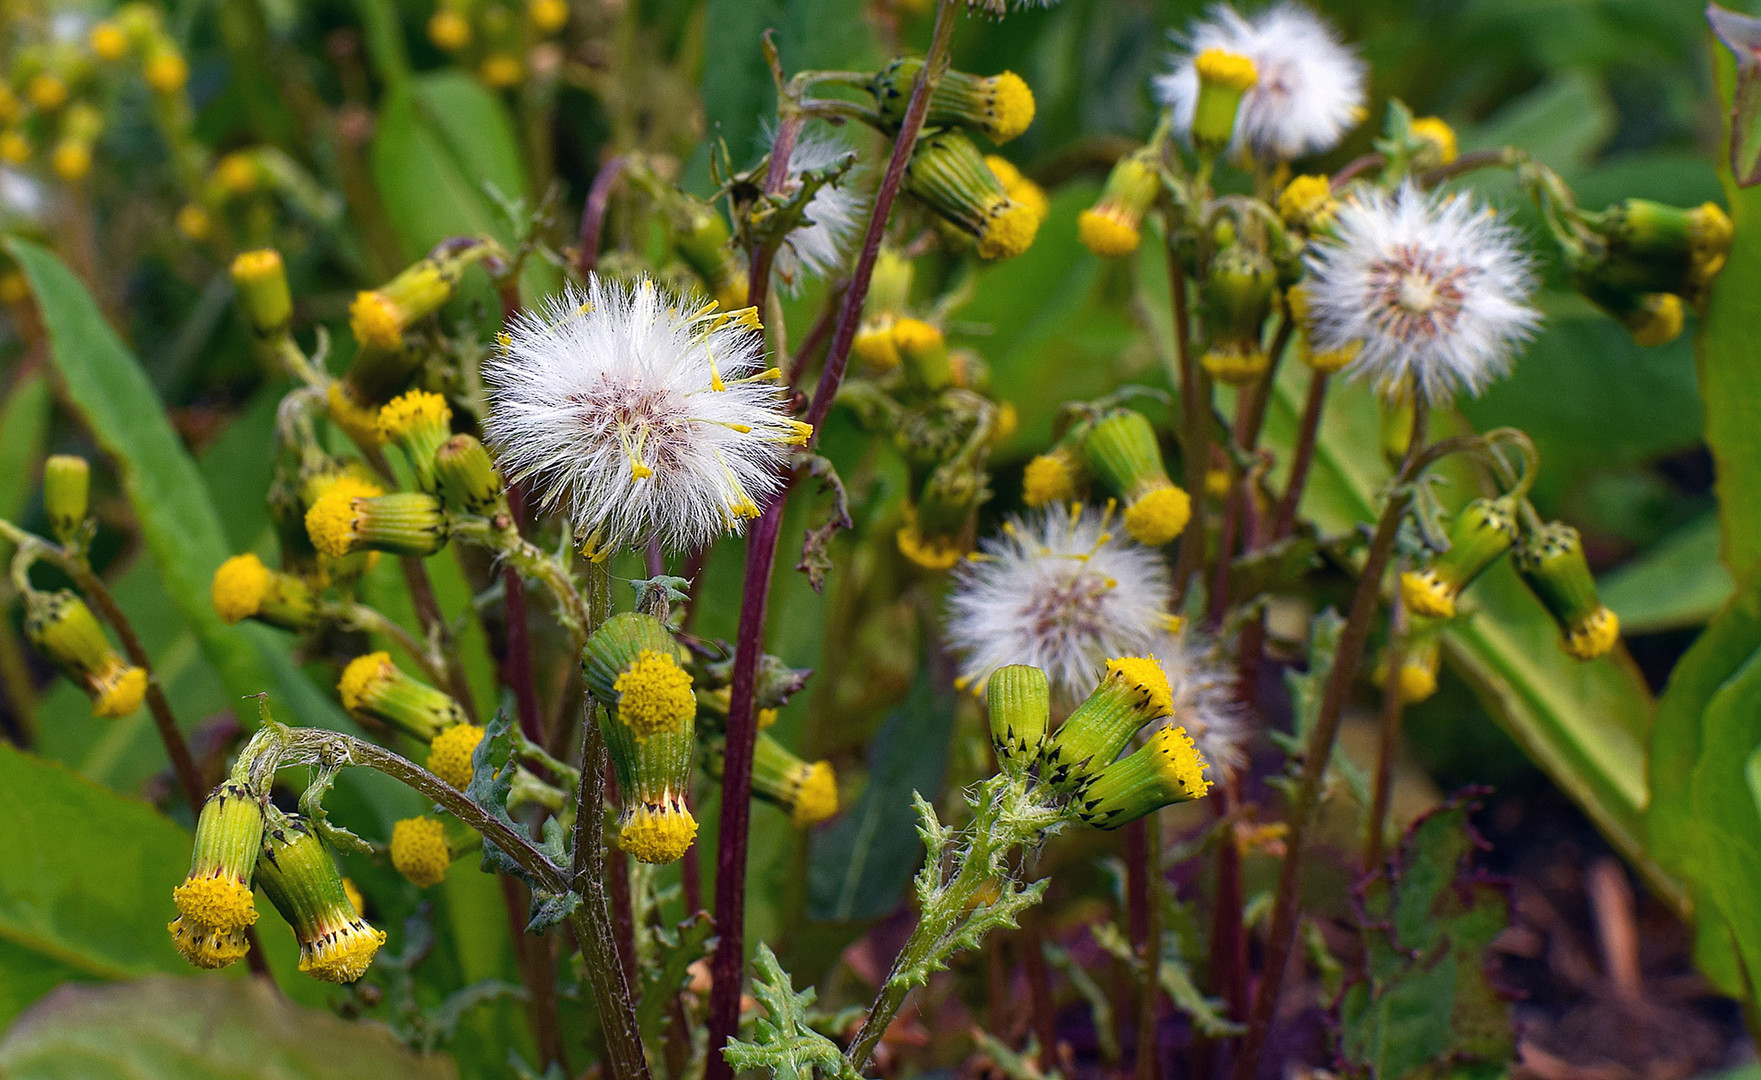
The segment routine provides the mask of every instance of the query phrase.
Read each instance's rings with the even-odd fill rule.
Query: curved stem
[[[436,683],[446,683],[447,677],[444,668],[435,658],[430,651],[402,626],[375,608],[358,602],[350,601],[335,606],[334,616],[343,627],[383,636],[393,642],[420,667],[427,678]]]
[[[1261,977],[1233,1075],[1234,1080],[1254,1080],[1277,1003],[1285,972],[1293,950],[1299,922],[1299,890],[1305,850],[1347,698],[1354,683],[1380,599],[1383,575],[1391,558],[1400,523],[1412,501],[1412,482],[1427,465],[1446,453],[1462,448],[1455,439],[1427,449],[1424,444],[1429,409],[1422,397],[1414,403],[1412,434],[1405,460],[1391,488],[1363,565],[1304,755],[1302,775],[1289,816],[1289,832],[1275,896]]]

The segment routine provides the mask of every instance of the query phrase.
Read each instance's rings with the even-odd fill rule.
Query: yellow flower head
[[[1147,546],[1158,547],[1165,545],[1182,533],[1191,517],[1191,501],[1188,493],[1178,487],[1169,484],[1151,490],[1129,504],[1123,516],[1124,525],[1131,536]]]
[[[534,29],[542,35],[553,35],[560,31],[568,22],[570,13],[567,0],[528,0],[527,15]]]
[[[1054,452],[1035,456],[1026,467],[1023,478],[1023,499],[1027,506],[1036,508],[1044,505],[1071,501],[1077,494],[1075,478],[1068,455]]]
[[[188,878],[173,890],[173,898],[181,914],[192,923],[220,930],[240,929],[254,925],[258,917],[251,888],[233,876],[217,874]]]
[[[1078,237],[1083,246],[1099,257],[1108,258],[1121,257],[1135,252],[1141,244],[1141,232],[1136,226],[1121,219],[1118,215],[1108,212],[1110,208],[1103,206],[1084,210],[1078,217]]]
[[[1221,49],[1213,48],[1201,51],[1195,59],[1195,68],[1200,81],[1244,93],[1257,82],[1257,70],[1252,58]]]
[[[1618,616],[1606,606],[1601,606],[1580,622],[1571,627],[1564,636],[1563,643],[1565,650],[1576,659],[1583,661],[1595,659],[1610,652],[1619,640],[1620,628]]]
[[[213,607],[225,623],[233,624],[257,614],[273,583],[273,574],[256,554],[247,553],[228,558],[215,573],[211,590]]]
[[[210,238],[213,233],[213,220],[202,206],[193,202],[184,204],[178,211],[174,220],[175,227],[180,236],[188,240],[200,243]]]
[[[627,811],[619,832],[619,847],[639,861],[655,866],[676,861],[688,851],[695,838],[698,828],[697,821],[680,800],[670,799],[658,804],[641,803]]]
[[[26,86],[26,96],[37,108],[47,112],[55,111],[65,104],[69,96],[69,89],[65,81],[55,74],[44,72],[33,77]]]
[[[248,942],[244,928],[220,930],[181,916],[167,924],[177,950],[195,967],[211,970],[223,968],[243,958],[248,953]]]
[[[837,813],[839,801],[835,772],[829,762],[820,761],[808,766],[808,771],[802,780],[791,815],[791,823],[797,827],[808,827],[826,819]]]
[[[354,982],[363,976],[386,939],[385,933],[356,918],[336,925],[312,941],[302,942],[299,970],[323,981],[341,984]]]
[[[343,381],[331,382],[327,393],[328,417],[358,444],[370,447],[379,444],[378,410],[357,403]]]
[[[1277,207],[1281,218],[1289,225],[1311,231],[1323,228],[1332,221],[1336,207],[1329,178],[1323,175],[1304,174],[1293,178],[1278,197]]]
[[[93,715],[102,718],[121,718],[132,714],[143,702],[148,685],[147,672],[140,667],[118,663],[107,672],[94,676],[92,685],[93,693]]]
[[[469,45],[472,37],[471,23],[461,13],[448,9],[442,9],[432,16],[427,25],[427,33],[430,40],[435,46],[446,52],[459,52]]]
[[[401,348],[406,319],[399,305],[383,292],[376,290],[361,290],[350,306],[350,327],[358,343],[365,349],[369,348],[389,352]]]
[[[367,700],[374,695],[381,685],[396,678],[397,672],[388,652],[376,651],[356,658],[347,665],[338,684],[339,695],[346,709],[352,712],[362,707]]]
[[[1206,764],[1184,727],[1163,726],[1151,734],[1148,743],[1155,755],[1158,768],[1162,775],[1193,800],[1207,795],[1211,783],[1203,776]]]
[[[427,766],[428,770],[453,787],[463,791],[469,784],[473,774],[472,758],[485,733],[484,727],[468,724],[459,724],[443,730],[432,742]]]
[[[1430,116],[1414,119],[1410,130],[1414,136],[1428,145],[1437,165],[1446,165],[1455,161],[1459,155],[1458,139],[1453,128],[1439,117]],[[1431,163],[1428,156],[1427,164]]]
[[[105,20],[94,25],[88,35],[88,43],[95,56],[106,62],[114,62],[123,58],[128,52],[129,42],[126,33],[113,21]]]
[[[672,654],[644,648],[636,661],[618,675],[613,685],[618,695],[617,706],[619,718],[640,738],[681,730],[695,716],[696,702],[690,673],[679,667]]]
[[[189,71],[187,62],[183,56],[175,51],[165,50],[148,59],[143,69],[143,79],[153,90],[161,94],[172,94],[182,89],[188,81]]]
[[[343,491],[332,490],[316,500],[305,514],[306,529],[315,548],[322,554],[338,558],[352,553],[358,535],[355,526],[355,497]]]
[[[86,142],[75,140],[64,140],[57,144],[51,156],[51,165],[56,174],[69,183],[77,183],[89,174],[92,164],[91,148]]]
[[[1035,100],[1028,83],[1012,72],[1006,71],[991,80],[991,98],[989,112],[983,130],[987,136],[997,143],[1007,142],[1022,134],[1030,125],[1035,115]]]
[[[1449,619],[1454,617],[1460,589],[1447,582],[1431,566],[1423,569],[1403,572],[1400,579],[1402,598],[1409,611],[1428,618]]]
[[[399,820],[394,826],[390,847],[390,855],[394,868],[418,888],[428,888],[443,881],[453,858],[447,843],[445,825],[439,820],[428,816]]]
[[[438,394],[416,389],[402,394],[380,409],[377,421],[377,426],[381,439],[394,442],[420,428],[433,428],[446,429],[451,423],[452,414],[445,398]]]
[[[1173,695],[1171,687],[1159,661],[1152,657],[1125,657],[1108,660],[1105,676],[1107,680],[1116,680],[1144,696],[1144,706],[1155,715],[1167,716],[1173,714]]]
[[[1040,224],[1040,217],[1029,207],[1006,198],[985,221],[978,236],[977,249],[981,258],[991,260],[1012,257],[1023,253],[1031,246]]]

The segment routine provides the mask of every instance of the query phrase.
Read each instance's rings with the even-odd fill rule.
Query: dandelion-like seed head
[[[548,301],[541,312],[516,318],[501,352],[485,368],[491,399],[486,431],[509,478],[530,484],[545,506],[567,511],[577,531],[600,551],[637,545],[655,537],[672,550],[697,546],[740,527],[778,487],[778,470],[790,445],[803,445],[810,429],[786,416],[774,370],[761,370],[761,344],[755,311],[720,312],[697,296],[680,297],[644,278],[629,286],[595,277],[585,292],[572,288]]]
[[[1464,390],[1474,394],[1509,370],[1514,348],[1534,334],[1540,315],[1528,302],[1535,285],[1529,257],[1518,246],[1518,233],[1465,195],[1428,194],[1408,184],[1392,194],[1362,190],[1340,204],[1334,235],[1316,244],[1308,255],[1307,314],[1316,352],[1359,348],[1347,372],[1370,381],[1384,397],[1405,397],[1410,389],[1435,402]]]
[[[1218,51],[1250,59],[1256,77],[1242,98],[1230,151],[1234,153],[1247,149],[1286,160],[1329,150],[1363,117],[1366,65],[1319,16],[1300,4],[1284,1],[1247,18],[1226,4],[1213,4],[1205,17],[1176,39],[1180,49],[1173,57],[1174,71],[1156,79],[1157,96],[1170,108],[1175,131],[1190,132],[1201,86],[1196,61],[1206,53]]]
[[[1111,512],[1055,504],[1038,513],[1008,519],[1001,534],[983,541],[980,553],[957,568],[947,618],[949,641],[962,657],[961,678],[967,687],[977,692],[995,669],[1010,664],[1025,664],[1044,669],[1059,700],[1072,704],[1093,690],[1111,658],[1146,654],[1168,635],[1171,589],[1167,565],[1156,551],[1131,542]]]
[[[853,172],[846,172],[842,177],[818,188],[803,210],[802,224],[785,236],[772,262],[777,279],[789,295],[796,295],[809,279],[819,278],[842,268],[847,262],[854,243],[867,217],[868,199],[859,191]],[[850,146],[837,136],[816,127],[802,129],[790,155],[787,186],[797,190],[803,174],[829,168],[853,152]],[[774,132],[769,139],[774,149]]]

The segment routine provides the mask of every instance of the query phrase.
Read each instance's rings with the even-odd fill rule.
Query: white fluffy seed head
[[[1258,154],[1289,160],[1330,150],[1361,120],[1365,99],[1366,66],[1353,50],[1341,42],[1330,26],[1304,5],[1282,1],[1247,19],[1227,4],[1217,3],[1183,35],[1176,35],[1172,72],[1155,79],[1156,96],[1170,108],[1174,131],[1185,134],[1192,126],[1199,88],[1194,59],[1207,49],[1219,49],[1251,58],[1257,73],[1256,83],[1244,95],[1237,115],[1231,154],[1248,147]]]
[[[867,216],[868,198],[859,190],[856,170],[850,170],[834,182],[821,186],[804,208],[802,225],[785,236],[772,263],[777,280],[790,295],[796,295],[808,279],[822,277],[845,266]],[[803,173],[828,168],[854,152],[841,138],[817,127],[803,128],[789,158],[789,184],[798,184]]]
[[[1414,391],[1437,403],[1464,389],[1473,394],[1508,371],[1515,348],[1533,336],[1540,315],[1529,303],[1535,278],[1516,231],[1464,194],[1428,194],[1407,183],[1393,194],[1362,188],[1341,202],[1333,235],[1316,243],[1309,253],[1305,288],[1313,347],[1318,351],[1359,348],[1347,372],[1371,382],[1384,397],[1397,398]]]
[[[1169,680],[1174,702],[1170,724],[1183,726],[1192,737],[1206,765],[1206,777],[1214,782],[1245,764],[1249,729],[1236,694],[1236,677],[1214,641],[1195,631],[1186,630],[1165,636],[1153,653]]]
[[[601,550],[638,546],[654,537],[673,550],[698,546],[739,528],[779,486],[779,468],[803,427],[785,416],[783,390],[759,373],[762,343],[753,318],[719,312],[698,295],[678,296],[643,277],[631,285],[593,276],[586,291],[571,286],[536,313],[523,313],[509,325],[509,342],[484,367],[491,401],[485,431],[509,478],[528,484],[545,508],[565,510],[581,538]]]
[[[1109,658],[1145,655],[1168,636],[1171,589],[1167,565],[1156,551],[1135,543],[1103,511],[1054,505],[1024,517],[1009,517],[1001,533],[982,542],[980,552],[955,570],[955,587],[949,599],[946,626],[949,645],[961,656],[961,684],[976,692],[999,666],[1025,663],[1045,670],[1056,699],[1069,706],[1094,689]]]

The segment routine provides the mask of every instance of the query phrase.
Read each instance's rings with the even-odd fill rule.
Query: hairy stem
[[[1181,443],[1184,484],[1191,498],[1191,517],[1182,535],[1174,571],[1175,609],[1183,603],[1191,578],[1203,567],[1207,534],[1204,482],[1209,463],[1211,418],[1209,381],[1193,359],[1186,272],[1171,241],[1166,245],[1181,405]]]
[[[1426,401],[1415,401],[1411,439],[1405,459],[1390,491],[1365,559],[1305,752],[1299,787],[1289,815],[1289,832],[1274,902],[1261,978],[1233,1074],[1234,1080],[1254,1080],[1298,931],[1300,882],[1305,850],[1345,705],[1356,676],[1380,599],[1382,578],[1390,560],[1400,524],[1412,500],[1411,483],[1426,460],[1423,450],[1428,412]]]
[[[715,912],[718,944],[712,959],[706,1080],[731,1080],[732,1072],[721,1051],[737,1032],[744,951],[743,919],[753,748],[756,735],[754,692],[782,514],[787,488],[768,503],[749,535],[727,725],[718,844]],[[887,222],[928,109],[929,97],[945,72],[958,0],[940,0],[931,41],[874,202],[871,216],[813,399],[805,418],[816,436],[830,409],[841,382]],[[772,180],[777,173],[773,154]]]

